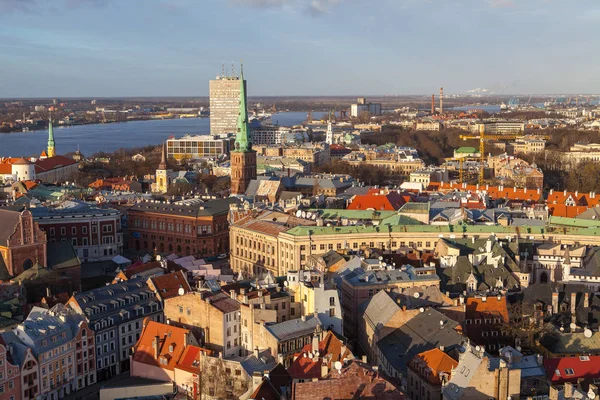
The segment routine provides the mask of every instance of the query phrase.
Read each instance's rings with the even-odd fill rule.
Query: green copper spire
[[[48,157],[54,157],[55,155],[55,144],[53,132],[53,128],[52,121],[51,113],[50,111],[49,119],[48,136],[47,153]]]
[[[252,147],[252,143],[248,125],[248,119],[246,90],[243,72],[243,64],[241,65],[240,82],[240,94],[239,109],[236,138],[235,143],[235,149],[238,151],[250,151]]]

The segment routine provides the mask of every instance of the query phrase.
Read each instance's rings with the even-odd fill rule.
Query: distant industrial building
[[[211,134],[220,134],[235,133],[237,129],[237,123],[239,111],[240,87],[240,78],[237,76],[218,76],[216,80],[211,80],[209,84],[210,106],[210,128]],[[244,86],[247,84],[244,81]]]
[[[351,105],[351,117],[357,117],[364,113],[368,113],[373,116],[381,115],[382,111],[381,104],[379,103],[367,103],[365,98],[361,97],[357,99],[357,103]]]
[[[190,159],[197,159],[205,157],[216,157],[228,154],[232,148],[236,137],[227,135],[197,135],[195,136],[187,135],[181,138],[172,138],[167,140],[167,157],[175,160]]]

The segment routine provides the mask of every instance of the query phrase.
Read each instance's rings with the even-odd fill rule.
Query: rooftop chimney
[[[440,90],[440,114],[443,114],[443,87],[441,87]]]
[[[584,294],[584,302],[583,307],[585,308],[589,308],[589,294],[590,293],[586,292]]]
[[[573,384],[570,382],[565,382],[564,385],[564,398],[567,399],[571,399],[573,396]]]
[[[552,292],[552,313],[554,314],[558,313],[558,304],[559,294],[557,291],[553,291],[555,292]]]
[[[159,353],[159,349],[160,339],[158,335],[154,337],[154,341],[153,345],[154,349],[154,358],[157,359],[158,359]]]

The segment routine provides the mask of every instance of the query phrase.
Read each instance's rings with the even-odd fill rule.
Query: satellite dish
[[[420,310],[419,311],[422,313],[426,310],[422,307],[418,309]]]
[[[317,216],[317,214],[312,214],[312,215],[311,219],[314,220],[316,220]]]
[[[383,259],[383,257],[381,256],[379,256],[379,260],[382,261]]]
[[[336,361],[334,364],[334,368],[339,372],[341,371],[342,367],[342,363],[340,361]]]
[[[310,219],[312,217],[312,213],[311,212],[307,212],[306,214],[306,218]]]
[[[596,395],[594,391],[590,388],[587,394],[588,398],[588,399],[593,400],[595,399]]]
[[[302,211],[301,214],[302,218],[306,218],[306,214],[307,215],[305,211]]]
[[[417,299],[420,297],[420,293],[419,292],[415,292],[413,296],[416,300]]]
[[[185,292],[184,288],[179,288],[178,291],[178,295],[181,296],[185,294]]]
[[[311,360],[313,358],[313,354],[311,353],[309,353],[308,356]]]
[[[156,258],[157,261],[161,261],[162,259],[163,258],[159,255],[157,255]]]
[[[584,335],[586,338],[590,338],[592,337],[593,333],[590,329],[586,328],[584,331]]]
[[[297,210],[295,214],[296,217],[301,217],[302,212],[301,210]]]
[[[516,350],[520,352],[522,348],[520,347],[522,346],[518,346],[517,345]]]
[[[571,330],[575,330],[577,327],[578,326],[574,323],[571,323],[569,326]]]
[[[478,344],[476,347],[477,352],[478,351],[482,350],[481,349],[481,348]]]
[[[286,279],[286,281],[284,281],[284,285],[285,287],[289,287],[289,283]]]

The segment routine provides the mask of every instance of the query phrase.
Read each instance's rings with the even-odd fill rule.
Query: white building
[[[367,103],[365,98],[357,98],[357,103],[351,105],[351,117],[357,117],[364,113],[368,113],[372,116],[377,116],[382,114],[382,109],[380,103]]]
[[[256,145],[270,145],[297,142],[303,142],[308,140],[308,135],[305,129],[301,129],[278,126],[263,126],[251,129],[252,143]]]

